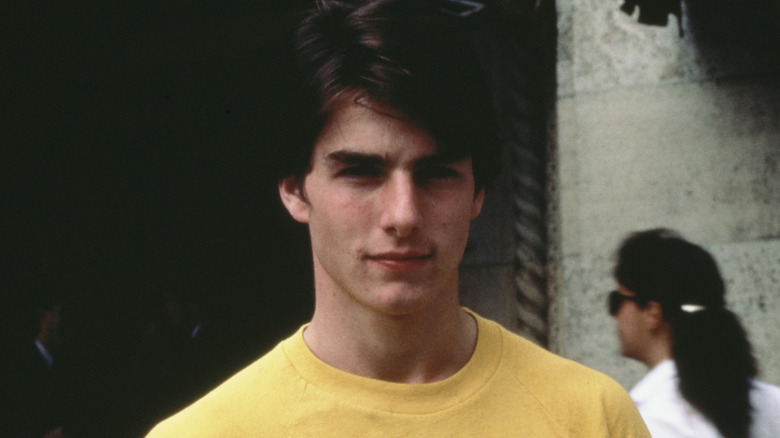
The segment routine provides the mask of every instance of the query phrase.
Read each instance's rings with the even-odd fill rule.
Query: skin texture
[[[635,301],[625,299],[614,317],[621,346],[623,356],[637,360],[645,364],[648,368],[652,368],[659,363],[672,357],[671,348],[671,332],[668,323],[664,321],[661,305],[657,302],[651,301],[641,308]],[[622,285],[618,285],[618,292],[627,296],[635,296],[634,292]]]
[[[365,376],[394,381],[417,382],[438,380],[454,373],[468,360],[476,340],[476,324],[458,305],[458,266],[466,246],[470,222],[479,214],[484,197],[484,191],[475,192],[470,158],[445,163],[438,154],[435,141],[424,131],[406,121],[389,107],[349,99],[335,110],[316,143],[311,156],[311,169],[301,184],[291,176],[279,184],[281,198],[293,218],[309,226],[314,262],[316,303],[314,316],[303,337],[315,354],[337,368]]]

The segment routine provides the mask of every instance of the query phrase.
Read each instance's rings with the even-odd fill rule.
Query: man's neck
[[[304,339],[311,351],[323,361],[334,367],[350,373],[376,379],[401,383],[427,383],[445,379],[456,373],[468,362],[476,345],[477,333],[476,320],[456,304],[440,311],[400,316],[381,315],[367,311],[357,315],[353,314],[348,318],[328,312],[316,312],[304,335]]]

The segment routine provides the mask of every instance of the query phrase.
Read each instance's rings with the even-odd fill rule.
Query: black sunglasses
[[[608,294],[608,308],[609,312],[612,316],[616,315],[622,305],[624,301],[628,300],[636,302],[640,304],[644,303],[636,297],[622,294],[616,290],[613,291]]]

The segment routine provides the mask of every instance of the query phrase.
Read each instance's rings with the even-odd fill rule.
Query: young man
[[[459,23],[420,0],[389,0],[350,4],[326,1],[301,24],[296,37],[297,66],[303,91],[291,96],[301,108],[294,119],[300,124],[284,138],[297,148],[291,151],[279,184],[280,198],[294,219],[309,226],[314,264],[315,310],[311,322],[252,365],[179,414],[157,426],[148,437],[307,436],[387,437],[428,436],[645,437],[649,435],[629,397],[615,382],[591,370],[551,354],[458,305],[458,266],[466,246],[470,222],[480,213],[486,185],[497,171],[497,151],[489,98]]]

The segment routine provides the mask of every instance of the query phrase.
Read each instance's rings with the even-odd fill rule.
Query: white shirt
[[[678,380],[676,366],[672,360],[666,360],[655,367],[630,390],[630,396],[634,401],[654,438],[723,438],[713,424],[687,402],[682,396],[678,388]],[[753,408],[751,431],[751,438],[780,438],[780,388],[762,382],[754,381],[751,393],[751,401]]]

